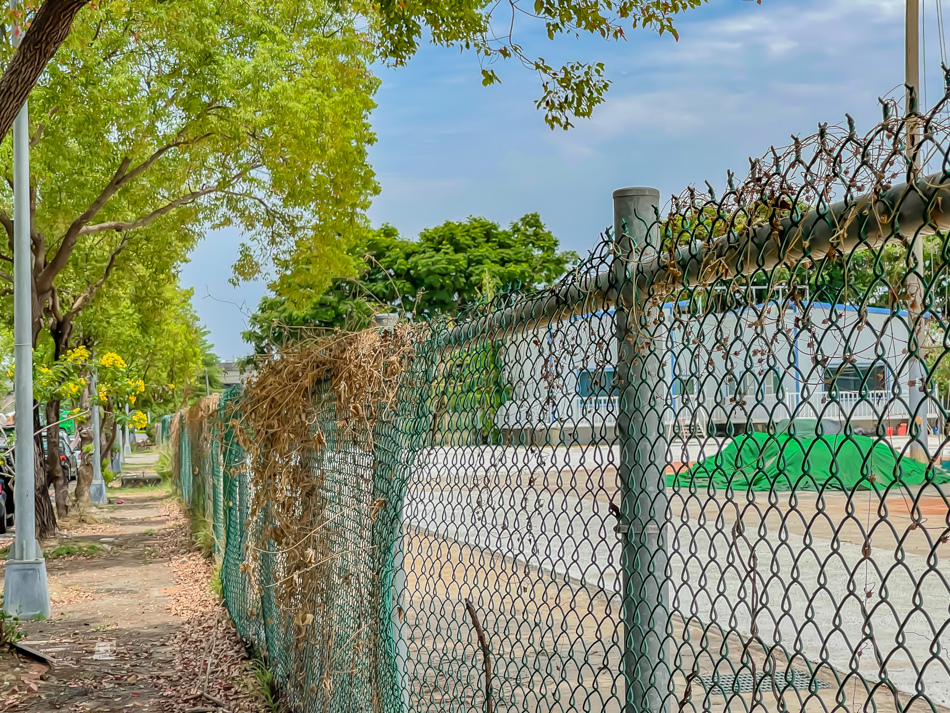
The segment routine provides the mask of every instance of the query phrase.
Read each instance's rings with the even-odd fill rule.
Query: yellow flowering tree
[[[148,422],[146,415],[137,409],[126,413],[126,405],[132,408],[146,389],[145,382],[131,370],[122,356],[111,350],[95,358],[86,346],[80,345],[67,351],[62,358],[52,361],[40,352],[35,352],[34,369],[34,397],[38,402],[46,404],[47,424],[47,465],[56,491],[57,515],[61,517],[68,514],[68,486],[63,475],[59,455],[59,415],[63,406],[72,407],[71,416],[79,425],[88,422],[91,408],[102,408],[104,412],[101,446],[106,463],[118,430],[127,423],[134,428],[139,428]],[[77,483],[77,498],[87,497],[91,474],[81,467]],[[80,429],[83,449],[82,462],[91,467],[92,433],[82,439],[84,429]],[[97,380],[97,389],[92,391],[93,373]],[[7,374],[12,378],[12,367]]]
[[[141,428],[147,425],[147,417],[143,412],[131,409],[146,389],[145,381],[133,374],[126,362],[120,355],[114,352],[106,352],[95,362],[94,367],[98,376],[97,393],[93,395],[92,402],[104,408],[111,413],[111,419],[120,426],[128,425],[134,428]],[[126,414],[126,405],[130,406],[130,412]]]

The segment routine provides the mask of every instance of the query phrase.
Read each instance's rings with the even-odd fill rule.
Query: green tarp
[[[60,427],[65,433],[72,435],[75,433],[75,420],[69,417],[69,411],[65,409],[60,411],[60,421],[61,419]]]
[[[776,435],[752,433],[739,436],[715,455],[707,458],[685,471],[668,476],[668,486],[763,491],[816,490],[825,488],[835,490],[851,490],[857,488],[882,488],[898,480],[904,485],[920,485],[930,478],[937,483],[950,483],[950,473],[937,467],[929,477],[926,466],[908,457],[901,458],[888,443],[859,435],[824,435],[811,438],[780,433]]]

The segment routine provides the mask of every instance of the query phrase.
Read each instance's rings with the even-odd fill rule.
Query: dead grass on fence
[[[294,614],[294,640],[314,639],[314,629],[324,617],[315,609],[333,600],[331,573],[338,557],[351,553],[336,552],[332,533],[350,513],[341,514],[328,499],[324,456],[328,443],[322,427],[333,427],[336,449],[372,449],[374,426],[392,406],[400,385],[400,377],[413,360],[415,331],[411,325],[399,325],[391,330],[369,330],[353,333],[335,333],[281,349],[258,364],[256,373],[247,383],[231,428],[245,452],[254,488],[248,520],[264,524],[247,548],[243,570],[262,592],[258,571],[262,554],[274,555],[268,567],[277,606]],[[349,509],[371,514],[375,505],[369,496],[365,502],[349,503]]]

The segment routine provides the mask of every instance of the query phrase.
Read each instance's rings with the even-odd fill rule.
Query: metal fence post
[[[621,497],[619,531],[622,541],[623,615],[624,631],[623,668],[626,687],[624,713],[664,713],[669,707],[671,668],[666,644],[670,622],[669,610],[668,559],[665,526],[668,515],[665,474],[669,448],[664,419],[669,387],[663,365],[662,303],[637,296],[650,291],[636,289],[636,280],[641,277],[640,264],[658,255],[659,229],[656,221],[660,193],[655,188],[620,188],[613,193],[615,254],[612,280],[617,293],[615,320],[617,350],[616,381],[618,392],[617,434],[620,451],[618,474]]]
[[[383,566],[391,575],[387,606],[389,613],[389,633],[392,645],[392,661],[393,689],[400,700],[387,700],[380,709],[400,713],[408,712],[410,705],[406,671],[408,656],[408,647],[405,617],[405,601],[406,581],[404,544],[405,534],[404,512],[405,486],[396,485],[399,479],[394,471],[385,476],[380,472],[382,463],[391,458],[393,453],[402,451],[406,446],[400,442],[394,443],[386,439],[401,438],[401,431],[394,428],[392,432],[382,431],[373,438],[376,444],[374,481],[374,503],[380,495],[383,500],[395,505],[390,533],[394,538],[389,551],[389,560]],[[383,313],[375,315],[374,322],[379,330],[393,330],[398,323],[399,315],[395,313]],[[379,524],[385,526],[386,519],[378,516]],[[394,492],[394,487],[401,489],[401,493]],[[382,488],[377,494],[375,491],[381,484]],[[378,539],[374,532],[373,543]]]

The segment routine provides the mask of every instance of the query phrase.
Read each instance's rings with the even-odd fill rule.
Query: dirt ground
[[[48,620],[21,622],[25,644],[52,658],[52,669],[11,652],[0,652],[0,710],[7,711],[190,711],[263,711],[268,709],[247,657],[224,608],[212,590],[214,565],[194,548],[190,526],[167,486],[135,489],[108,489],[109,504],[91,511],[95,524],[81,524],[72,518],[62,523],[62,535],[45,544],[53,614]],[[144,471],[154,467],[155,454],[133,454],[128,466]],[[82,554],[64,554],[81,547]]]

